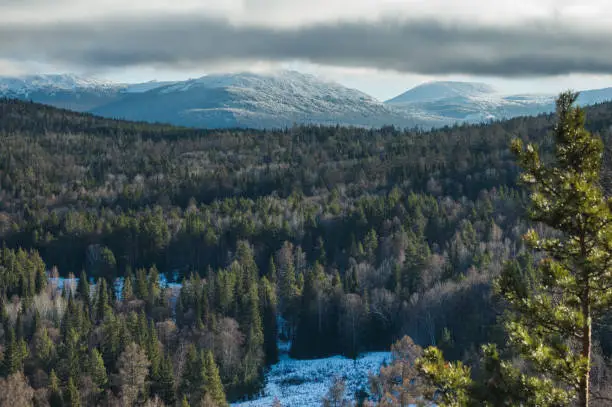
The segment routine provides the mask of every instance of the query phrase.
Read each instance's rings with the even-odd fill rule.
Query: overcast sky
[[[184,79],[212,72],[283,69],[289,68],[311,73],[360,89],[381,99],[392,97],[417,84],[430,80],[473,80],[491,83],[503,92],[557,92],[566,88],[583,89],[612,86],[612,1],[604,0],[228,0],[0,0],[0,75],[69,72],[121,81]]]

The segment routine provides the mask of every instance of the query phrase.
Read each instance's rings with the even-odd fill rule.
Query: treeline
[[[0,264],[2,298],[7,311],[1,340],[22,350],[21,366],[35,392],[71,401],[68,390],[92,375],[91,362],[79,359],[70,369],[37,361],[34,320],[43,321],[58,356],[67,342],[61,331],[67,319],[80,314],[73,343],[84,356],[98,351],[108,380],[82,403],[110,402],[129,393],[136,404],[156,396],[171,405],[185,397],[194,404],[208,394],[220,404],[211,356],[228,400],[258,393],[266,365],[277,361],[276,338],[291,341],[291,356],[309,358],[341,353],[353,357],[363,351],[385,349],[407,333],[420,345],[437,344],[450,359],[471,358],[480,343],[499,340],[498,309],[492,305],[490,284],[505,261],[525,251],[520,238],[529,226],[523,217],[525,196],[514,184],[518,171],[508,147],[514,136],[551,150],[552,114],[483,125],[455,127],[426,132],[390,128],[370,129],[308,126],[276,131],[203,131],[108,120],[18,101],[1,101],[0,108],[0,237],[5,247]],[[83,273],[98,283],[88,300],[85,287],[57,296],[41,282],[42,270],[55,268],[64,276]],[[122,383],[120,360],[130,360],[140,353],[147,374],[134,391]],[[588,109],[589,127],[609,141],[612,105],[604,104]],[[156,285],[159,272],[184,284],[180,294]],[[116,297],[112,287],[115,277],[124,277],[123,295]],[[177,380],[159,390],[171,369]],[[185,370],[210,373],[186,379]]]

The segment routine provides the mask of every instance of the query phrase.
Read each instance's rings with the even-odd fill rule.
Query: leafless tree
[[[0,406],[28,407],[33,406],[34,390],[30,386],[22,373],[16,373],[6,378],[0,379]]]
[[[118,361],[119,373],[119,378],[121,387],[122,399],[126,406],[131,406],[138,398],[145,388],[145,381],[147,376],[150,363],[144,351],[136,343],[131,343],[120,356]]]

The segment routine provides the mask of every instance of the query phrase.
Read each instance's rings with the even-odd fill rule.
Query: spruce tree
[[[136,282],[135,286],[136,290],[135,294],[137,298],[147,301],[148,297],[148,288],[149,288],[146,271],[145,269],[138,269],[136,273]]]
[[[154,378],[158,376],[161,361],[160,346],[154,321],[150,321],[148,327],[148,331],[146,349],[147,354],[148,358],[151,363],[150,369],[151,377]]]
[[[159,396],[163,400],[166,405],[171,406],[176,403],[175,382],[172,362],[169,355],[162,359],[157,377],[155,379],[153,392]]]
[[[105,387],[108,382],[108,378],[107,373],[101,353],[99,352],[97,348],[93,348],[89,357],[88,370],[93,382],[96,386],[98,391],[100,391]]]
[[[260,288],[261,302],[263,310],[262,315],[263,321],[264,343],[264,348],[266,363],[268,365],[275,364],[278,360],[278,348],[277,343],[278,337],[277,314],[277,299],[275,285],[264,276],[261,281]]]
[[[79,391],[72,377],[70,377],[68,381],[68,385],[64,392],[64,399],[66,407],[81,407]]]
[[[52,369],[49,376],[49,383],[48,387],[49,395],[49,403],[50,407],[63,407],[63,401],[61,392],[60,387],[60,382],[54,370]]]
[[[95,319],[101,322],[110,311],[111,313],[111,308],[109,294],[106,280],[102,278],[98,280],[97,288],[96,305]]]
[[[25,357],[22,350],[20,345],[20,341],[16,339],[14,329],[10,328],[8,332],[7,337],[5,340],[5,348],[3,358],[3,372],[5,376],[9,376],[22,370],[23,366],[23,361]]]
[[[40,362],[43,367],[47,367],[51,361],[54,351],[54,344],[50,337],[49,337],[47,328],[43,327],[36,333],[34,341],[34,350],[37,358]]]
[[[205,392],[213,401],[218,407],[224,407],[228,406],[225,393],[223,387],[220,377],[218,368],[213,356],[212,351],[208,350],[204,357],[205,379],[204,384]]]
[[[134,296],[133,285],[133,277],[130,270],[125,274],[122,290],[122,300],[124,301],[128,301],[132,300]]]
[[[87,277],[86,273],[83,271],[80,276],[77,288],[77,290],[79,297],[86,307],[89,308],[91,300],[90,297],[90,286]]]
[[[191,343],[187,351],[185,364],[181,379],[180,391],[183,395],[188,397],[192,401],[197,400],[197,395],[203,384],[203,376],[202,372],[204,371],[203,362],[194,345]]]

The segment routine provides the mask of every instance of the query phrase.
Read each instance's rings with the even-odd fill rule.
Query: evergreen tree
[[[150,375],[153,379],[158,376],[161,361],[160,346],[154,321],[150,321],[148,327],[148,331],[146,349],[147,354],[148,358],[151,363],[150,370]]]
[[[36,356],[40,362],[45,367],[49,365],[53,356],[54,348],[54,344],[48,334],[48,331],[46,327],[42,328],[36,333],[34,341],[34,351]]]
[[[277,303],[275,285],[269,281],[267,277],[263,277],[260,284],[261,298],[261,302],[263,310],[262,315],[263,319],[264,347],[265,357],[267,365],[275,364],[278,360],[278,349],[277,342],[278,338],[277,313]]]
[[[135,294],[137,298],[146,301],[148,298],[149,293],[148,291],[149,285],[147,277],[146,269],[138,269],[136,273],[136,284],[135,286],[136,290]]]
[[[180,392],[190,400],[194,402],[198,400],[199,393],[204,383],[203,380],[203,373],[205,370],[202,359],[193,344],[188,347],[185,364],[181,379]]]
[[[512,307],[506,325],[511,340],[535,369],[551,380],[560,382],[570,396],[577,395],[579,406],[589,406],[589,389],[592,352],[592,324],[612,309],[612,276],[609,265],[612,260],[612,198],[606,198],[600,184],[600,177],[603,148],[602,141],[584,129],[585,117],[583,110],[573,106],[579,94],[568,92],[560,95],[557,101],[558,122],[554,132],[556,145],[554,163],[544,164],[533,146],[524,147],[518,140],[512,146],[524,171],[520,178],[532,190],[530,216],[534,221],[541,222],[561,232],[562,236],[550,238],[541,237],[534,229],[524,237],[529,246],[546,254],[535,271],[535,280],[527,282],[519,277],[516,268],[508,267],[498,284],[499,291]],[[576,352],[568,342],[576,338],[580,344]]]
[[[159,298],[161,291],[159,283],[159,273],[156,267],[152,266],[149,270],[147,282],[147,296],[145,299],[149,308],[155,305]]]
[[[248,386],[257,386],[256,382],[260,376],[263,359],[263,347],[264,339],[261,315],[259,305],[259,297],[257,287],[257,283],[250,288],[248,296],[248,314],[249,318],[246,327],[248,333],[246,340],[246,353],[244,357],[244,383]]]
[[[96,320],[101,321],[113,310],[110,304],[109,290],[108,289],[106,279],[100,278],[97,285],[96,306],[96,310],[95,314]]]
[[[267,275],[268,280],[273,284],[276,286],[277,282],[277,270],[276,265],[274,261],[274,258],[271,256],[269,260],[268,270]]]
[[[557,99],[557,123],[554,134],[556,145],[553,163],[543,163],[532,144],[524,147],[520,141],[514,141],[512,146],[524,171],[520,180],[531,188],[530,218],[559,231],[550,237],[541,237],[533,228],[525,236],[525,241],[532,248],[545,254],[536,267],[522,267],[518,261],[508,263],[496,284],[496,290],[509,304],[505,325],[510,341],[528,363],[527,371],[520,371],[509,362],[501,360],[495,345],[483,346],[483,363],[486,379],[481,383],[472,383],[467,372],[460,366],[447,365],[437,349],[428,349],[420,363],[421,371],[437,385],[438,391],[447,392],[465,404],[452,404],[449,398],[443,405],[501,405],[552,406],[570,405],[575,398],[581,407],[590,406],[590,375],[592,359],[592,325],[612,309],[612,276],[609,265],[612,261],[612,198],[606,198],[600,184],[600,173],[603,150],[603,143],[584,129],[584,111],[573,106],[578,95],[567,91]]]
[[[77,292],[80,298],[83,302],[86,307],[89,308],[91,300],[90,297],[90,287],[88,279],[86,273],[83,271],[80,276],[77,288]]]
[[[49,401],[50,407],[62,407],[63,403],[62,394],[60,388],[60,382],[54,370],[52,368],[49,378],[49,383],[48,387],[49,395]]]
[[[166,405],[171,406],[176,403],[175,385],[174,374],[172,363],[170,356],[168,355],[162,359],[157,377],[155,379],[153,387],[153,392],[159,396],[163,400]]]
[[[133,285],[133,277],[130,270],[125,274],[122,290],[122,300],[124,301],[128,301],[132,300],[134,296]]]
[[[93,348],[90,354],[88,366],[88,370],[93,382],[99,391],[105,387],[108,382],[108,378],[107,373],[101,353],[99,352],[97,348]]]
[[[204,357],[204,367],[206,372],[204,386],[206,394],[209,395],[213,402],[219,407],[227,407],[228,405],[222,383],[220,377],[218,368],[213,356],[212,351],[208,350]]]
[[[23,340],[16,340],[14,329],[10,328],[8,332],[7,337],[5,340],[5,348],[3,358],[3,371],[5,376],[8,376],[23,370],[23,361],[27,355],[27,347],[23,341]]]
[[[64,399],[66,407],[80,407],[81,405],[79,391],[72,377],[70,377],[66,388],[64,392]]]

